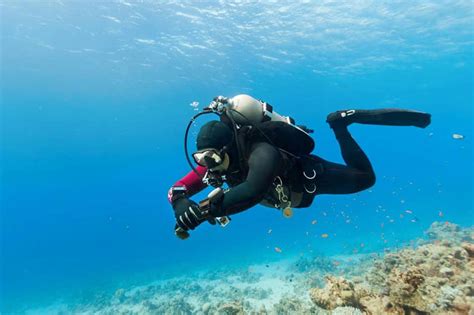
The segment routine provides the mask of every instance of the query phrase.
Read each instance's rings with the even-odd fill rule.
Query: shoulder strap
[[[239,158],[239,164],[241,171],[246,173],[248,170],[248,162],[247,160],[250,148],[249,137],[252,127],[250,126],[243,126],[238,129],[238,130],[236,138],[236,145],[238,146],[238,150],[237,151],[239,155],[238,160]]]

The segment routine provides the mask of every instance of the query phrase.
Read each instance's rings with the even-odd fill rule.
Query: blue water
[[[432,222],[440,219],[467,226],[474,224],[473,207],[473,5],[471,1],[380,2],[326,1],[303,2],[193,1],[134,2],[118,1],[91,2],[61,1],[9,1],[1,1],[1,244],[0,311],[7,313],[34,305],[46,305],[58,299],[75,299],[123,285],[151,281],[214,266],[235,266],[274,260],[301,253],[329,255],[379,251],[400,246],[421,235]],[[371,159],[378,178],[374,188],[354,195],[318,197],[310,208],[295,210],[294,218],[286,219],[276,211],[259,206],[237,215],[225,229],[202,224],[187,241],[180,241],[173,235],[174,217],[166,198],[168,187],[189,171],[183,152],[184,127],[196,112],[189,104],[196,100],[202,109],[216,95],[231,96],[245,92],[272,104],[277,111],[315,129],[316,154],[330,160],[342,162],[336,140],[324,120],[327,114],[335,110],[349,108],[405,107],[432,113],[434,123],[426,129],[353,125],[350,131]],[[453,140],[452,133],[464,134],[464,140]],[[276,245],[284,250],[280,254],[272,250]],[[327,240],[319,236],[328,232]]]

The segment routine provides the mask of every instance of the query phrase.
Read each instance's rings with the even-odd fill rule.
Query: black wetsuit
[[[371,187],[375,182],[375,176],[370,162],[365,154],[349,133],[346,126],[333,129],[341,149],[342,156],[346,165],[330,162],[315,155],[305,156],[306,165],[319,170],[315,182],[315,190],[313,194],[302,189],[304,179],[300,165],[283,154],[271,144],[264,142],[258,142],[249,145],[248,156],[248,172],[242,172],[235,161],[239,159],[234,153],[231,157],[232,164],[226,174],[228,183],[231,188],[224,196],[219,208],[215,208],[211,214],[215,216],[231,215],[247,209],[259,203],[264,199],[272,185],[276,176],[287,178],[291,185],[303,194],[301,203],[292,207],[306,207],[310,205],[317,194],[346,194],[358,192]]]

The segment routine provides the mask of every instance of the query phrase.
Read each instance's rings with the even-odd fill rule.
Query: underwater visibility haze
[[[425,312],[436,314],[467,314],[474,311],[473,284],[473,108],[474,4],[470,1],[187,1],[70,1],[64,0],[22,1],[0,0],[1,33],[0,314],[266,314],[339,314]],[[190,171],[184,152],[184,133],[189,120],[219,95],[230,97],[244,93],[272,104],[276,112],[293,117],[297,123],[314,129],[315,155],[343,164],[339,144],[325,120],[328,113],[345,109],[405,108],[431,113],[433,122],[426,129],[355,124],[348,129],[370,159],[376,175],[376,185],[357,194],[317,196],[309,208],[295,209],[291,219],[274,209],[257,206],[234,216],[226,228],[202,223],[184,242],[174,235],[175,217],[166,195],[170,186]],[[188,146],[193,153],[199,128],[212,117],[197,118],[190,131]],[[192,198],[197,203],[210,189]]]

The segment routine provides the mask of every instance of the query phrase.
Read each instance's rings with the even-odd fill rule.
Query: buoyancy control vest
[[[230,104],[230,108],[234,110],[239,109],[238,113],[232,112],[234,122],[240,122],[237,131],[237,144],[240,148],[242,162],[240,172],[228,177],[231,182],[233,177],[244,181],[248,168],[247,162],[252,145],[259,142],[265,142],[270,144],[279,150],[283,161],[282,171],[275,179],[261,203],[263,205],[280,209],[286,209],[300,204],[302,195],[304,190],[304,184],[301,179],[301,175],[304,171],[303,166],[306,156],[309,156],[315,147],[314,141],[306,130],[308,129],[297,126],[292,118],[279,115],[273,111],[272,106],[266,103],[251,98],[251,104],[246,104],[251,106],[252,110],[243,106],[241,101],[239,107],[235,108],[231,99]],[[225,116],[221,116],[222,121],[230,123],[229,118]],[[243,114],[240,120],[235,119],[243,112],[248,115]],[[295,195],[299,200],[295,203]],[[252,121],[247,116],[253,117]],[[245,96],[248,100],[249,96]]]
[[[314,140],[305,132],[296,126],[295,125],[280,121],[267,121],[256,125],[256,127],[248,131],[248,137],[262,141],[270,140],[272,144],[279,148],[296,156],[307,155],[313,151],[315,146]]]

